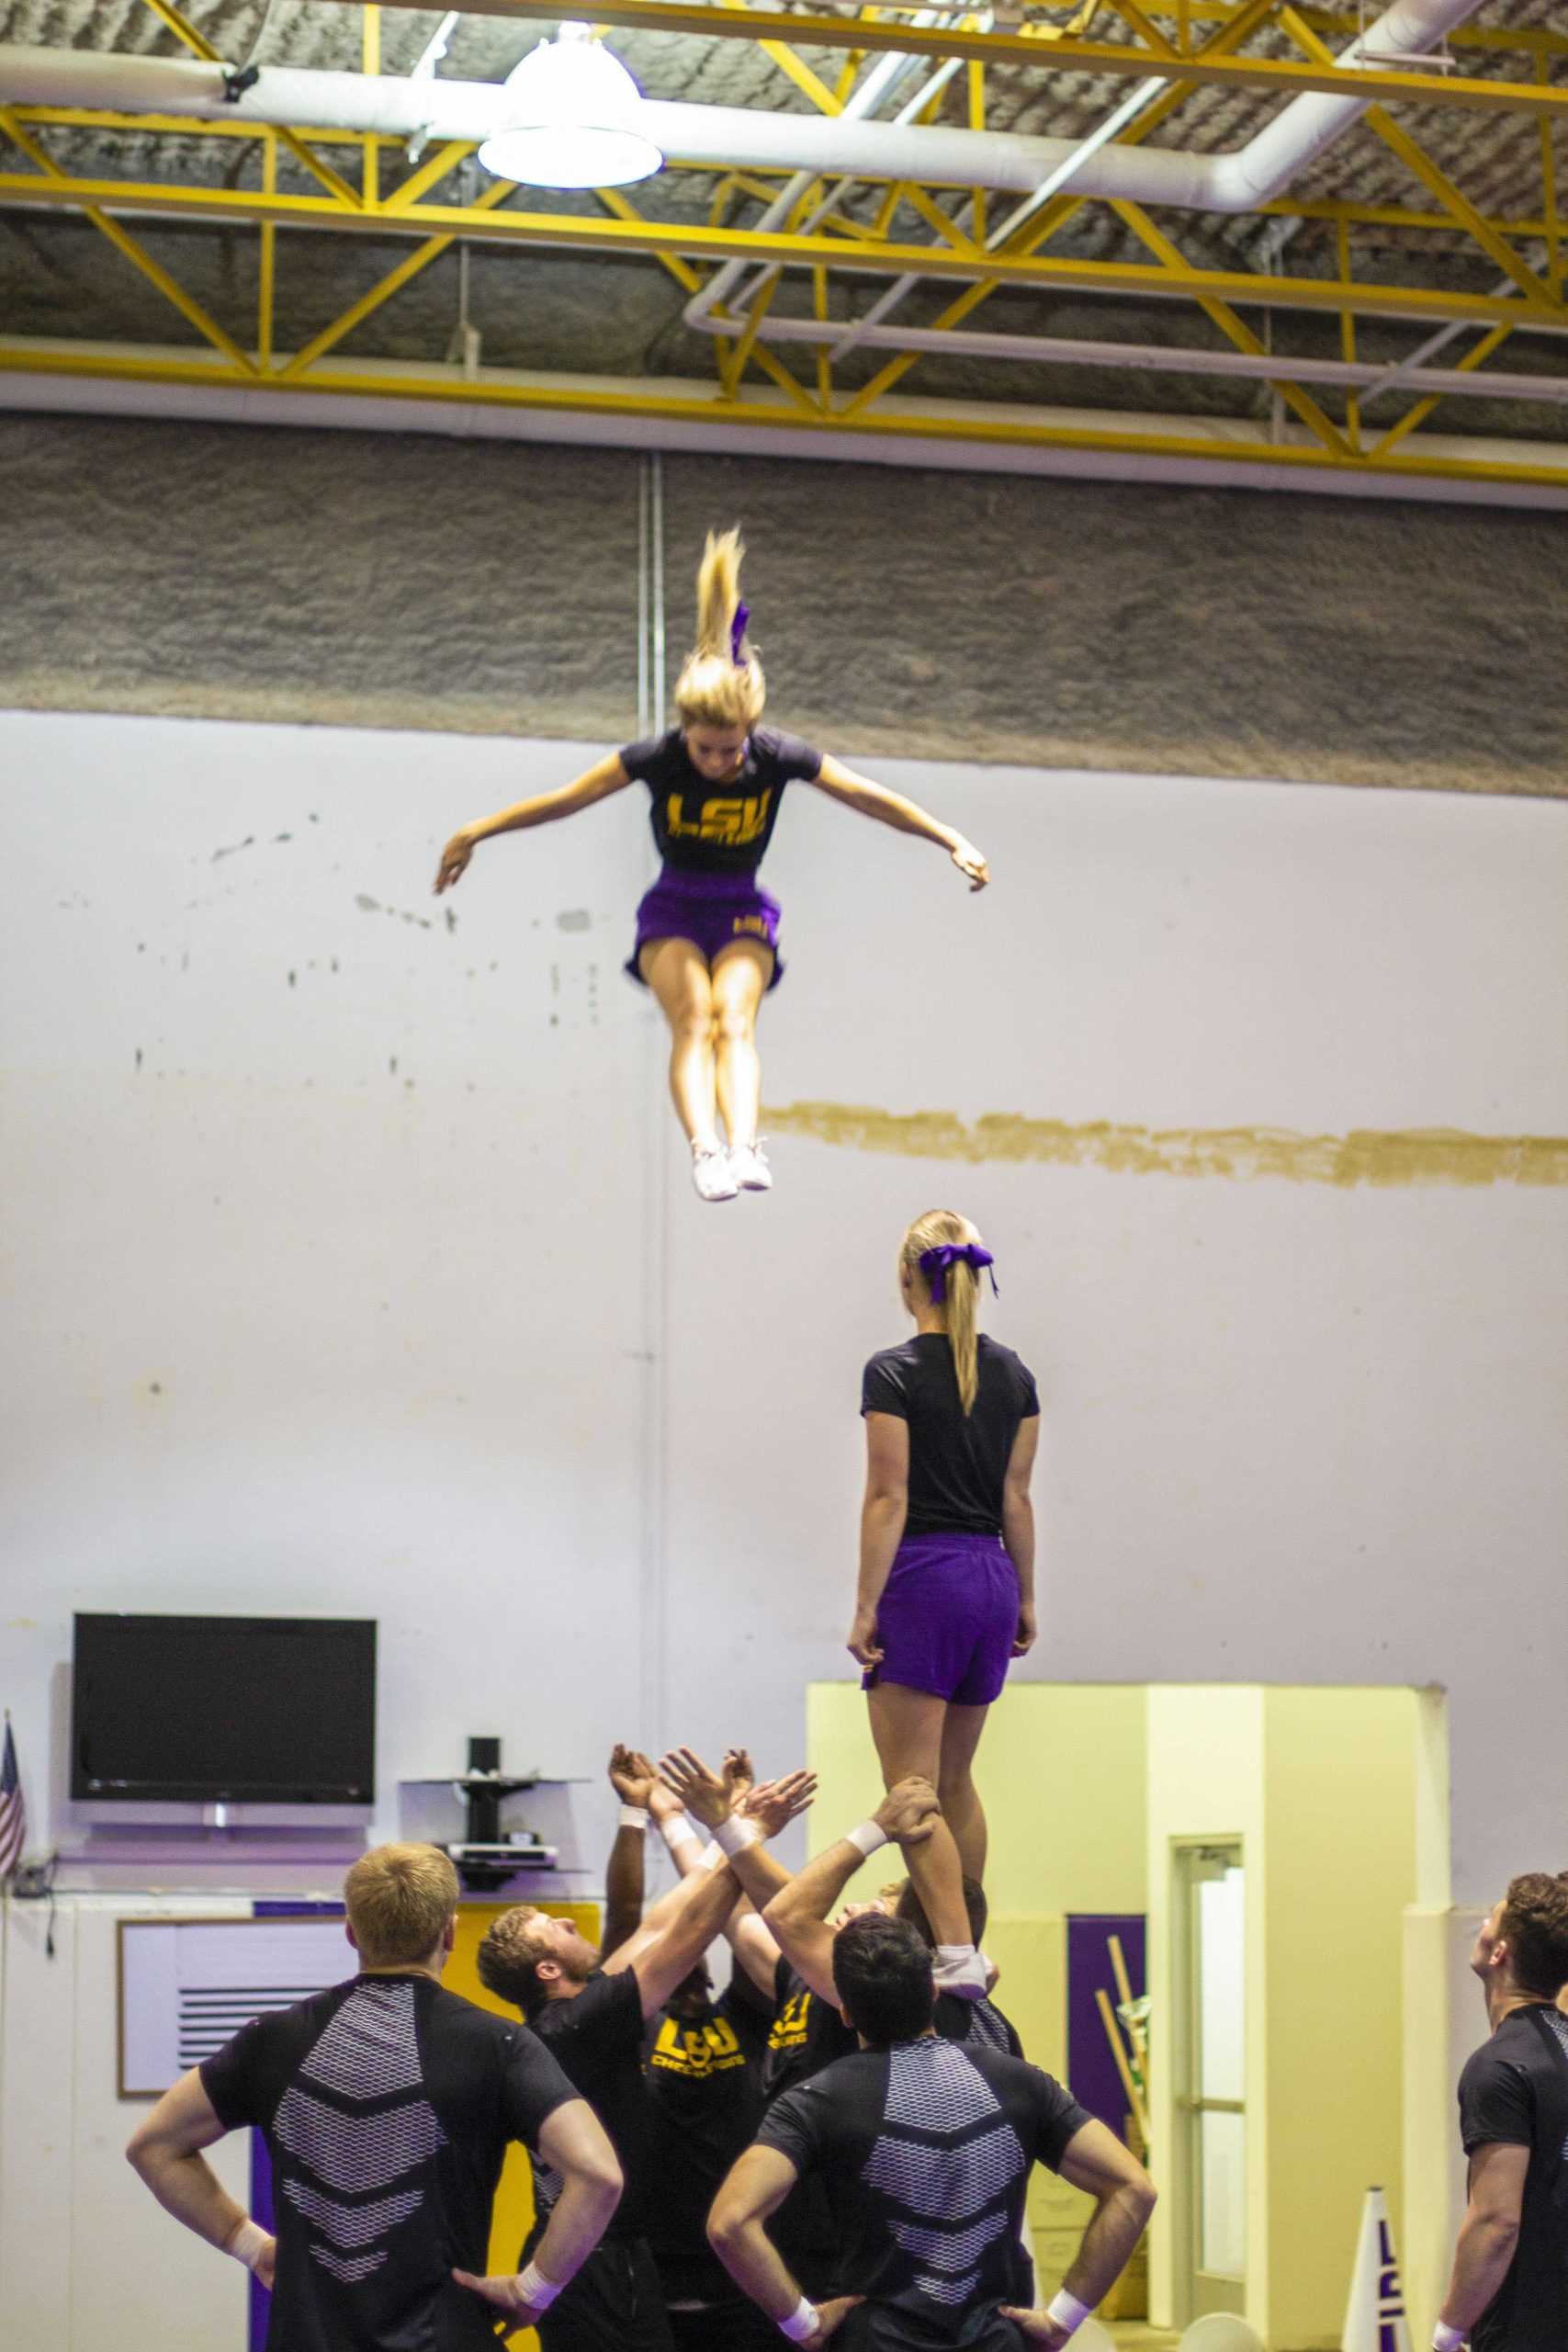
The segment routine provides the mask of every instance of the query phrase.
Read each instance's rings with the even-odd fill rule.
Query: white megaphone
[[[1368,2189],[1342,2338],[1342,2352],[1411,2352],[1411,2339],[1384,2193],[1380,2187]]]

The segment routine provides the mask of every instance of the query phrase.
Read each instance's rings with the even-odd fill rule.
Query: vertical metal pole
[[[661,455],[656,450],[649,456],[651,611],[651,639],[650,646],[653,733],[661,735],[665,729],[666,648]]]
[[[643,741],[650,732],[649,640],[649,461],[646,456],[639,460],[637,474],[637,736]]]

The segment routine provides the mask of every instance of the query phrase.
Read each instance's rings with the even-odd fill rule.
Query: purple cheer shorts
[[[885,1657],[862,1678],[864,1690],[883,1680],[927,1691],[960,1705],[988,1705],[998,1697],[1006,1682],[1019,1615],[1019,1588],[1014,1566],[998,1537],[964,1532],[937,1532],[907,1537],[900,1543],[877,1610],[877,1640]]]
[[[777,987],[784,967],[776,952],[781,910],[777,901],[758,888],[753,875],[719,875],[665,868],[638,904],[634,950],[625,967],[632,978],[646,986],[637,964],[643,948],[650,942],[674,937],[692,941],[710,964],[722,949],[742,939],[753,939],[774,952],[775,959],[768,988]]]

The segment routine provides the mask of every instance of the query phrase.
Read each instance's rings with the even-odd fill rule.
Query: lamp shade
[[[478,151],[481,166],[497,176],[530,185],[564,188],[622,186],[646,178],[662,167],[663,154],[637,125],[642,99],[633,78],[619,60],[591,37],[586,25],[561,24],[558,41],[541,40],[518,64],[505,83],[504,120]]]

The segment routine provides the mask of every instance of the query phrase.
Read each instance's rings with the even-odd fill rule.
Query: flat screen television
[[[71,1756],[73,1798],[275,1804],[367,1804],[374,1800],[376,1621],[272,1617],[79,1613],[74,1618]]]

